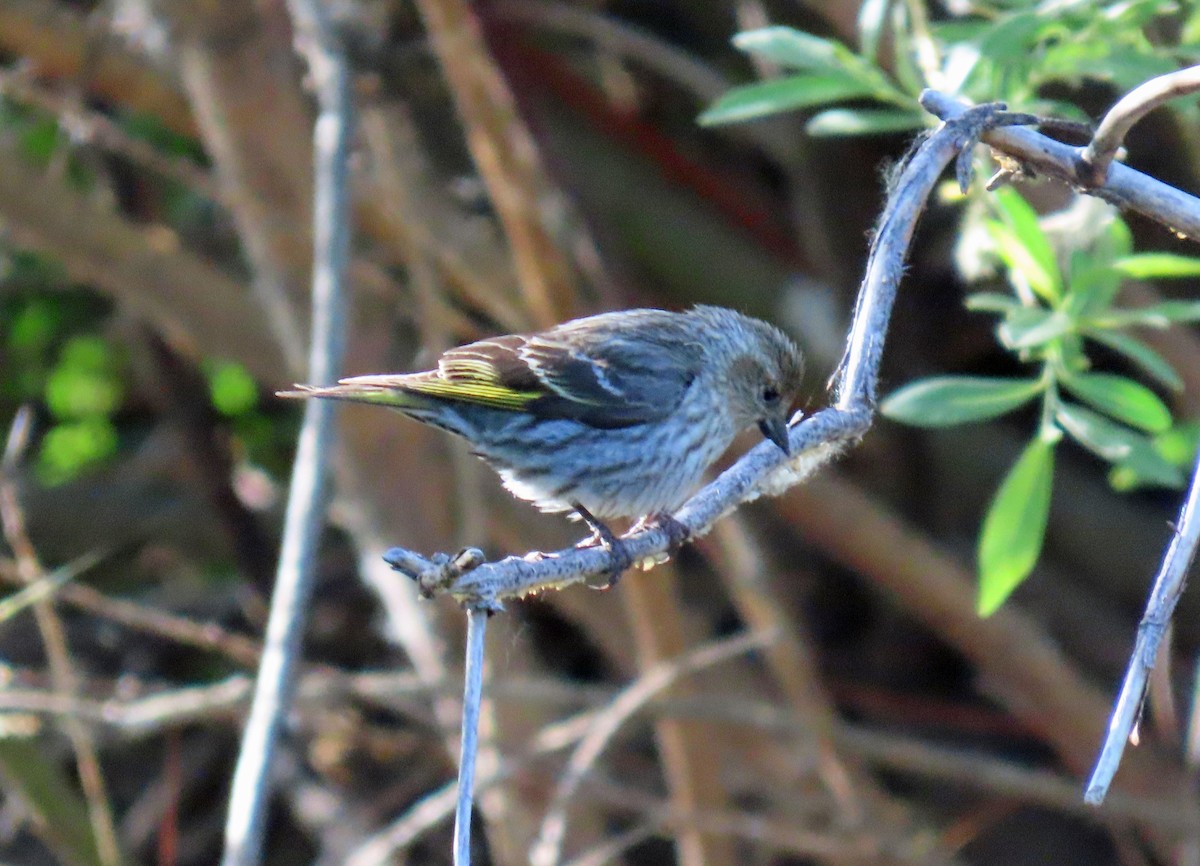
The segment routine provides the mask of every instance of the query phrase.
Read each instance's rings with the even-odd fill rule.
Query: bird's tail
[[[430,401],[421,395],[406,390],[401,381],[404,376],[362,376],[342,380],[336,385],[327,387],[298,384],[291,390],[277,391],[276,396],[287,398],[305,398],[314,397],[380,405],[402,410],[421,410],[429,407]]]
[[[337,385],[325,387],[297,384],[294,390],[278,391],[277,396],[288,398],[301,398],[314,397],[377,405],[395,409],[414,419],[437,427],[472,441],[476,438],[476,428],[468,414],[452,401],[418,390],[427,382],[437,382],[436,374],[393,374],[369,375],[340,380]]]

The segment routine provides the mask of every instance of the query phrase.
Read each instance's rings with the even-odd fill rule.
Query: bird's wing
[[[487,339],[445,352],[434,371],[409,375],[358,377],[353,382],[512,411],[526,411],[543,418],[569,418],[600,428],[624,427],[663,419],[677,408],[696,373],[679,363],[678,352],[671,351],[670,334],[659,332],[643,333],[637,329],[625,334],[616,329],[584,330],[556,329],[536,335],[512,335]]]

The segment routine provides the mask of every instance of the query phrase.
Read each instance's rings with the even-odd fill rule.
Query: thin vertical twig
[[[235,772],[226,827],[223,866],[255,866],[261,861],[271,763],[280,728],[294,689],[293,672],[298,659],[315,568],[316,551],[325,500],[328,473],[326,462],[334,437],[333,409],[313,400],[306,407],[296,455],[273,598],[257,685]],[[352,124],[351,83],[348,65],[322,5],[316,0],[291,0],[289,4],[299,49],[305,54],[316,89],[319,111],[314,131],[315,184],[313,277],[312,282],[313,329],[309,353],[309,381],[329,384],[336,380],[343,351],[345,294],[343,282],[349,250],[349,219],[348,158]]]
[[[1120,763],[1125,746],[1137,722],[1146,693],[1150,672],[1154,665],[1160,643],[1172,617],[1200,542],[1200,461],[1193,472],[1191,484],[1171,540],[1164,557],[1139,627],[1134,649],[1110,721],[1105,740],[1086,788],[1084,799],[1089,804],[1098,805],[1103,802]]]
[[[1175,72],[1159,76],[1139,86],[1120,99],[1103,118],[1092,139],[1080,155],[1080,160],[1086,167],[1089,182],[1099,185],[1104,182],[1109,168],[1129,131],[1147,114],[1171,100],[1197,92],[1200,88],[1200,66],[1193,66]]]
[[[481,705],[486,627],[491,612],[487,607],[474,606],[467,608],[467,638],[464,673],[464,687],[459,772],[455,816],[453,860],[455,866],[471,866],[471,825],[476,756],[478,751],[478,729]]]

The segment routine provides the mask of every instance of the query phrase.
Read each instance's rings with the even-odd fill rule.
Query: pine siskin
[[[804,361],[794,343],[775,327],[722,307],[699,306],[682,313],[645,309],[613,312],[574,320],[536,334],[493,337],[444,352],[434,370],[415,373],[358,376],[326,388],[301,385],[279,397],[323,397],[383,405],[463,437],[500,475],[508,491],[548,512],[575,511],[591,526],[598,540],[616,551],[616,540],[600,519],[637,517],[679,527],[669,516],[697,488],[706,469],[722,454],[740,431],[753,424],[787,453],[787,414],[800,384]]]

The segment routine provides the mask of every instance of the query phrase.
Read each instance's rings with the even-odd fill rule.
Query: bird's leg
[[[613,562],[607,573],[608,581],[601,589],[610,589],[616,585],[625,571],[632,565],[632,559],[623,542],[604,524],[579,503],[575,502],[571,505],[593,532],[593,536],[578,546],[583,547],[599,546],[609,552]]]
[[[663,512],[647,515],[639,519],[630,530],[629,535],[642,530],[658,529],[664,531],[668,537],[668,556],[673,556],[690,538],[691,532],[687,526],[668,513]]]

